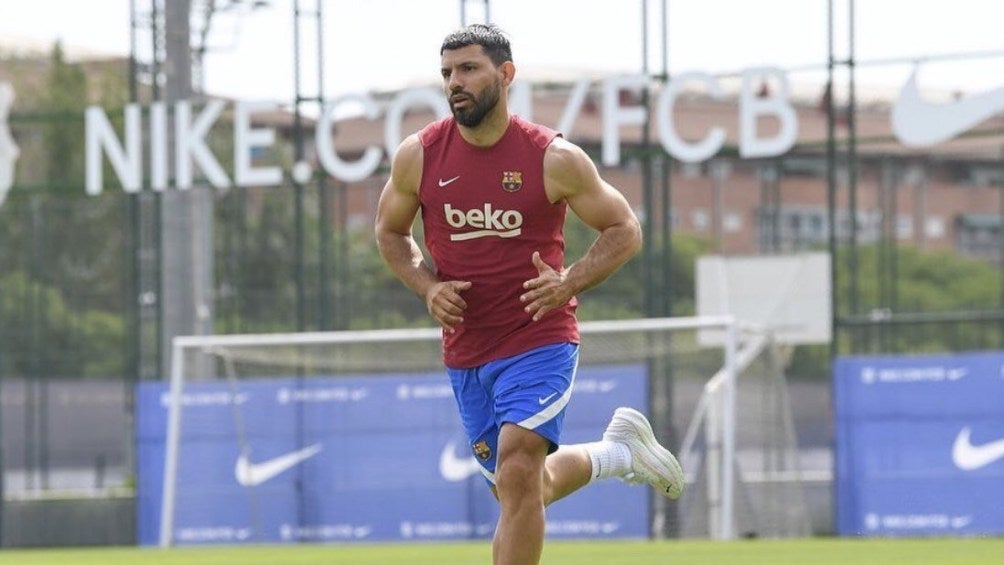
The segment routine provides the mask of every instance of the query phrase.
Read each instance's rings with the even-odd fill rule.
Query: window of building
[[[825,207],[782,207],[778,210],[762,208],[757,211],[757,237],[764,249],[780,247],[776,250],[798,250],[821,247],[828,243],[829,219]],[[857,241],[864,244],[877,242],[881,234],[881,212],[857,211]],[[843,240],[849,239],[851,224],[846,210],[841,210],[836,213],[837,237]]]
[[[913,218],[908,215],[900,215],[897,217],[895,230],[896,238],[900,240],[908,240],[912,238],[914,233],[913,226]]]
[[[963,214],[956,219],[956,247],[958,252],[965,256],[993,261],[1000,261],[1002,254],[1002,242],[1001,219],[998,215],[986,214]]]
[[[939,216],[930,216],[926,218],[924,229],[925,237],[931,239],[940,239],[945,237],[946,233],[946,228],[944,219]]]
[[[738,213],[730,212],[725,214],[723,222],[723,228],[726,233],[736,233],[742,230],[742,218]]]
[[[707,211],[703,209],[694,209],[691,214],[691,221],[695,229],[699,231],[704,231],[708,229],[710,222],[709,216]]]

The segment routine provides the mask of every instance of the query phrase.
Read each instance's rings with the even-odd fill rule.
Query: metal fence
[[[863,61],[848,57],[834,55],[831,22],[831,57],[810,69],[791,69],[816,81],[818,98],[800,100],[794,105],[805,130],[788,153],[768,158],[742,158],[732,130],[727,145],[710,161],[694,164],[669,156],[655,134],[655,93],[672,77],[643,68],[651,87],[624,102],[650,105],[647,121],[624,138],[621,162],[599,169],[629,196],[645,226],[646,248],[606,284],[590,291],[580,310],[583,320],[694,314],[693,259],[700,253],[771,253],[828,248],[834,259],[834,345],[831,349],[798,348],[791,361],[792,377],[825,379],[831,354],[961,351],[1004,347],[1004,170],[999,157],[1004,127],[994,119],[950,142],[927,148],[905,148],[889,133],[890,103],[857,101],[854,70],[870,65],[902,72],[923,60]],[[200,275],[166,263],[164,226],[177,219],[164,211],[171,193],[152,190],[146,177],[140,193],[124,193],[105,162],[105,188],[99,196],[87,196],[84,185],[84,106],[102,103],[113,127],[122,129],[124,103],[155,97],[158,80],[143,82],[141,74],[163,72],[163,52],[156,50],[151,60],[117,60],[95,65],[57,64],[111,78],[109,90],[89,93],[72,73],[59,79],[74,96],[32,98],[30,92],[49,92],[52,82],[39,81],[58,63],[0,58],[0,81],[10,80],[19,94],[7,121],[21,152],[14,184],[0,205],[0,368],[3,451],[0,461],[9,489],[47,493],[57,489],[38,470],[53,469],[59,440],[47,414],[68,408],[57,404],[64,387],[81,379],[122,384],[120,401],[106,407],[125,425],[115,440],[129,442],[132,383],[163,377],[165,346],[165,286],[187,286]],[[372,239],[372,212],[389,167],[386,159],[373,177],[352,184],[317,175],[302,183],[287,177],[277,186],[214,189],[201,179],[181,202],[202,198],[208,203],[199,222],[209,237],[189,240],[211,270],[205,316],[215,333],[279,332],[430,325],[424,304],[385,271]],[[305,95],[287,110],[273,154],[254,157],[286,163],[313,150],[297,105],[318,102]],[[724,102],[699,96],[679,102],[695,131],[706,131],[713,119],[738,124],[735,91]],[[594,112],[572,138],[599,161],[603,148],[597,113],[598,89],[594,88],[585,106]],[[232,122],[221,118],[221,135],[208,140],[227,170],[232,170]],[[568,233],[568,256],[577,257],[589,243],[590,233],[572,220]],[[546,117],[556,124],[572,86],[540,85],[543,96],[562,95]],[[91,470],[113,465],[89,452],[80,457]],[[130,487],[128,476],[98,485]],[[730,89],[735,75],[714,77]],[[766,80],[762,96],[772,95]]]

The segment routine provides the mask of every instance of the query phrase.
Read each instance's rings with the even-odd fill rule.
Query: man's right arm
[[[380,196],[375,224],[375,233],[379,251],[384,261],[399,279],[410,289],[425,300],[430,314],[444,329],[452,333],[454,326],[462,321],[462,315],[466,305],[459,293],[470,286],[470,282],[456,281],[440,281],[424,260],[422,252],[412,234],[412,227],[420,205],[418,192],[422,171],[422,147],[417,135],[410,135],[399,147],[393,159],[390,177]]]

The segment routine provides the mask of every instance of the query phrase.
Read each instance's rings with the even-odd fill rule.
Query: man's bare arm
[[[416,135],[411,135],[403,142],[394,157],[390,177],[380,196],[375,224],[375,231],[378,248],[382,258],[395,275],[410,289],[425,300],[430,314],[445,330],[452,332],[456,324],[461,323],[466,304],[459,293],[470,287],[470,283],[463,281],[440,281],[426,263],[422,252],[413,236],[412,227],[420,206],[418,192],[422,169],[422,147]]]
[[[576,215],[586,224],[599,232],[592,245],[580,259],[567,267],[545,265],[536,252],[531,259],[538,270],[539,276],[523,283],[527,291],[520,297],[536,321],[548,311],[564,304],[575,295],[600,283],[612,274],[637,253],[641,246],[641,232],[639,222],[622,194],[601,178],[592,160],[578,146],[558,137],[549,147],[544,161],[545,187],[550,201],[565,200]]]

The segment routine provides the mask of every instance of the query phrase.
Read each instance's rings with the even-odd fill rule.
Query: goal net
[[[173,341],[171,381],[140,384],[137,393],[137,467],[139,543],[151,545],[479,539],[492,536],[498,512],[461,428],[449,382],[443,371],[439,329],[399,329],[391,330],[179,337]],[[547,536],[560,538],[797,536],[809,533],[781,355],[770,333],[741,325],[730,317],[691,317],[581,323],[582,343],[572,398],[566,410],[563,443],[597,441],[616,406],[631,405],[647,413],[660,440],[677,454],[688,476],[688,489],[679,501],[667,501],[647,489],[601,480],[548,508]],[[711,331],[721,337],[708,345],[700,333]]]

